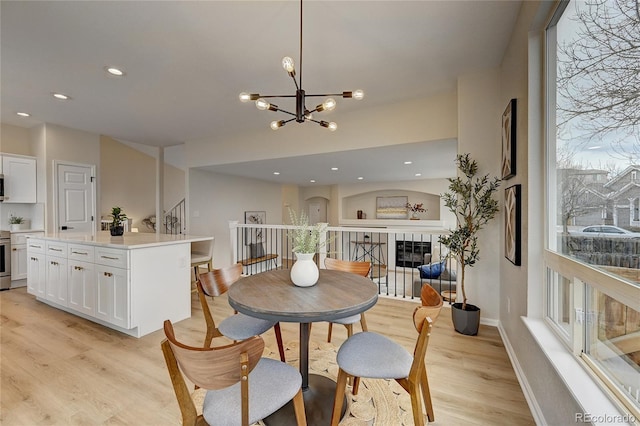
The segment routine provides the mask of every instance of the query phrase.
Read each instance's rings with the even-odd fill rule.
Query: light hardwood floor
[[[1,345],[0,350],[0,425],[92,425],[107,424],[180,425],[180,415],[160,349],[163,333],[159,331],[139,339],[133,338],[42,304],[21,289],[0,292]],[[453,330],[448,309],[444,309],[434,329],[427,352],[426,361],[436,420],[432,425],[534,425],[533,420],[497,330],[492,327],[482,326],[479,335],[474,337],[460,335]],[[410,319],[415,303],[385,298],[380,298],[376,306],[366,313],[369,330],[385,334],[412,350],[417,336]],[[187,343],[201,344],[204,336],[205,324],[194,293],[191,318],[176,324],[176,335]],[[210,302],[217,321],[233,313],[224,296]],[[298,339],[298,324],[283,323],[282,328],[284,342]],[[312,327],[312,339],[326,339],[327,326],[322,322]],[[346,337],[345,327],[334,327],[333,343],[339,345]],[[270,331],[264,335],[267,344],[275,348],[275,335]]]

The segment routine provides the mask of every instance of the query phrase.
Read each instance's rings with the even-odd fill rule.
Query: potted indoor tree
[[[124,229],[123,222],[128,219],[126,214],[122,211],[121,207],[116,206],[112,208],[111,214],[112,218],[112,221],[110,225],[110,232],[112,236],[120,236],[124,234]]]
[[[465,268],[474,266],[479,259],[478,236],[479,231],[495,216],[499,209],[498,201],[493,197],[500,184],[500,180],[496,177],[490,179],[489,174],[478,176],[478,163],[467,153],[457,155],[456,162],[459,172],[459,176],[455,178],[449,178],[449,191],[441,195],[445,205],[456,217],[456,227],[447,235],[439,236],[439,242],[449,249],[447,256],[453,257],[459,265],[460,271],[459,278],[462,295],[462,302],[452,304],[452,318],[455,330],[463,334],[476,335],[478,331],[480,318],[480,308],[467,302],[465,287]]]
[[[307,215],[302,211],[298,216],[294,210],[289,209],[289,214],[291,222],[295,227],[292,232],[293,251],[296,257],[296,261],[292,266],[290,274],[292,282],[296,285],[302,287],[307,287],[315,285],[319,277],[319,271],[314,259],[315,254],[326,242],[321,237],[326,231],[326,224],[318,224],[311,226]]]

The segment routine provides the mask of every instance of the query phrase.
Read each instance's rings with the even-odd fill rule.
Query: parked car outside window
[[[604,236],[611,236],[625,238],[640,238],[640,233],[633,232],[616,226],[608,225],[594,225],[592,226],[588,226],[584,228],[578,232],[571,232],[572,234],[579,235]]]

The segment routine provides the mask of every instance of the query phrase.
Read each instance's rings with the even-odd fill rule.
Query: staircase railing
[[[161,232],[167,234],[182,234],[186,233],[186,205],[184,197],[183,199],[165,213],[163,218]]]

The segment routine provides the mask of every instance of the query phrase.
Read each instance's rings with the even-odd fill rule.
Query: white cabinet
[[[27,252],[26,245],[16,246],[12,245],[11,258],[11,279],[12,281],[24,279],[27,277],[27,270],[28,266],[27,261]]]
[[[96,311],[95,316],[102,320],[120,327],[129,329],[131,324],[130,294],[128,270],[102,265],[96,265],[96,274],[97,272]]]
[[[46,244],[44,240],[30,238],[27,241],[28,271],[27,278],[27,292],[41,298],[46,298],[46,259],[45,252]]]
[[[68,259],[68,307],[72,309],[90,316],[94,316],[96,311],[96,280],[95,265],[92,263],[76,261]]]
[[[135,337],[140,337],[161,329],[164,321],[168,319],[175,323],[191,316],[190,257],[191,241],[203,241],[203,237],[132,235],[120,241],[100,233],[90,239],[82,235],[65,235],[62,239],[52,236],[27,239],[28,265],[27,291],[35,296],[39,301]]]
[[[125,328],[129,328],[131,324],[131,307],[129,267],[129,251],[102,247],[96,247],[95,254],[96,271],[97,275],[96,308],[96,317],[112,324]]]
[[[36,203],[37,199],[36,180],[36,159],[32,157],[2,154],[2,172],[4,175],[4,203]]]
[[[28,233],[11,233],[11,240],[12,247],[11,256],[11,277],[12,281],[26,279],[28,274],[28,267],[27,238],[36,237],[40,237],[44,235],[43,232],[30,232]]]
[[[47,241],[46,246],[46,299],[59,305],[67,306],[68,284],[67,280],[68,276],[66,252],[67,248],[65,243]]]

